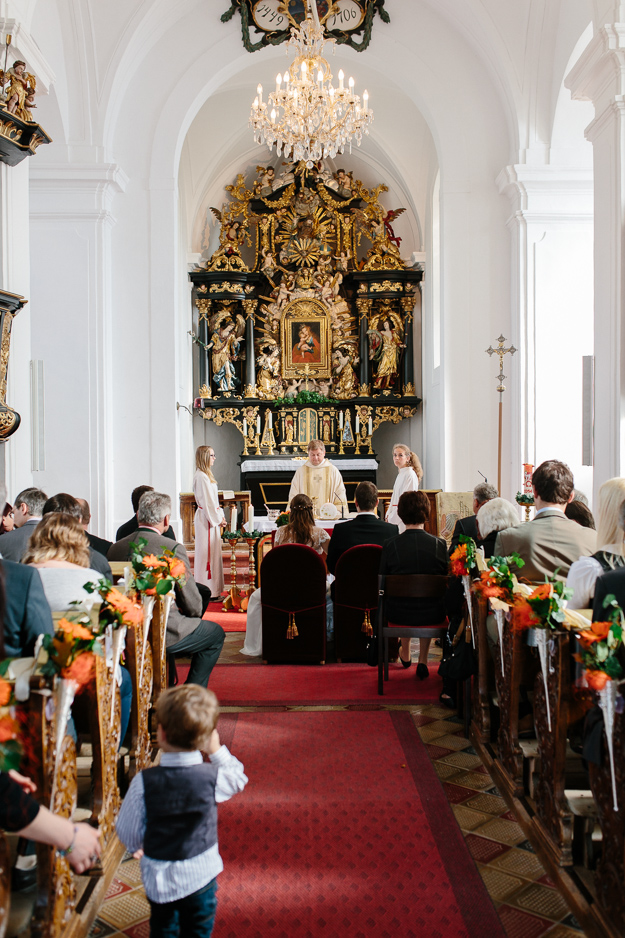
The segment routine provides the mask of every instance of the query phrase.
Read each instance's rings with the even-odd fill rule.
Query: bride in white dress
[[[208,587],[213,597],[217,597],[222,593],[224,586],[221,533],[226,524],[225,516],[219,505],[218,485],[212,471],[216,456],[212,447],[203,445],[196,449],[196,470],[193,481],[193,490],[197,507],[194,519],[195,531],[195,544],[194,577],[196,581]]]
[[[423,472],[419,458],[406,444],[396,444],[393,448],[393,461],[398,470],[398,474],[394,486],[390,505],[386,514],[386,521],[398,525],[400,534],[406,530],[405,526],[399,517],[397,507],[400,496],[405,492],[419,490],[419,484],[423,477]]]
[[[314,524],[312,500],[306,495],[298,494],[290,502],[291,522],[277,530],[274,541],[274,547],[290,543],[304,544],[311,547],[322,556],[326,556],[330,537],[327,532]],[[247,611],[245,643],[240,653],[251,656],[260,656],[262,652],[262,621],[261,590],[257,589],[251,594]],[[332,631],[332,605],[328,595],[326,602],[326,630]]]

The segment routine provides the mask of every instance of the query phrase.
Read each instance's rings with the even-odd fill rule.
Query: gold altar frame
[[[328,315],[326,307],[315,298],[301,298],[288,303],[284,308],[281,325],[282,371],[282,378],[300,378],[304,377],[331,378],[330,332],[328,325]],[[299,329],[303,326],[308,326],[312,337],[318,344],[311,353],[311,362],[293,360]]]

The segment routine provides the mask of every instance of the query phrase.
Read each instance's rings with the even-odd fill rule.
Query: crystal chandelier
[[[333,158],[349,144],[351,152],[352,138],[359,145],[373,118],[373,112],[368,106],[368,92],[364,91],[361,107],[360,97],[354,93],[354,80],[350,77],[347,88],[344,87],[344,74],[341,69],[338,74],[339,85],[336,89],[332,84],[332,75],[328,62],[322,56],[324,44],[335,40],[325,38],[324,29],[320,23],[315,0],[309,0],[306,18],[300,27],[292,27],[288,45],[295,47],[296,57],[289,70],[276,78],[276,90],[270,93],[268,102],[263,101],[263,88],[259,83],[249,119],[258,144],[266,143],[270,150],[276,144],[277,154],[296,162],[303,160],[310,164],[323,158]]]

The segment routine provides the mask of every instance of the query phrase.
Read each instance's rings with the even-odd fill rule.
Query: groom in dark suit
[[[382,547],[386,541],[398,535],[399,531],[397,526],[380,520],[377,516],[378,498],[378,491],[376,486],[369,481],[358,484],[355,493],[355,500],[357,512],[357,517],[352,520],[338,524],[334,528],[330,541],[327,558],[327,566],[330,573],[334,574],[339,557],[347,550],[355,546],[366,544],[376,544]]]

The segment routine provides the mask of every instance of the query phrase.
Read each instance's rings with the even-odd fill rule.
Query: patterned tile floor
[[[507,935],[512,938],[582,938],[584,933],[548,876],[477,754],[463,734],[463,725],[454,712],[436,705],[399,706],[394,704],[393,709],[409,709],[441,781],[450,804]],[[127,857],[121,864],[90,933],[95,938],[149,938],[149,909],[142,887],[138,861]],[[234,664],[261,660],[242,656],[239,651],[244,639],[241,633],[228,633],[220,662]],[[344,709],[340,707],[288,707],[299,710],[322,709]]]

